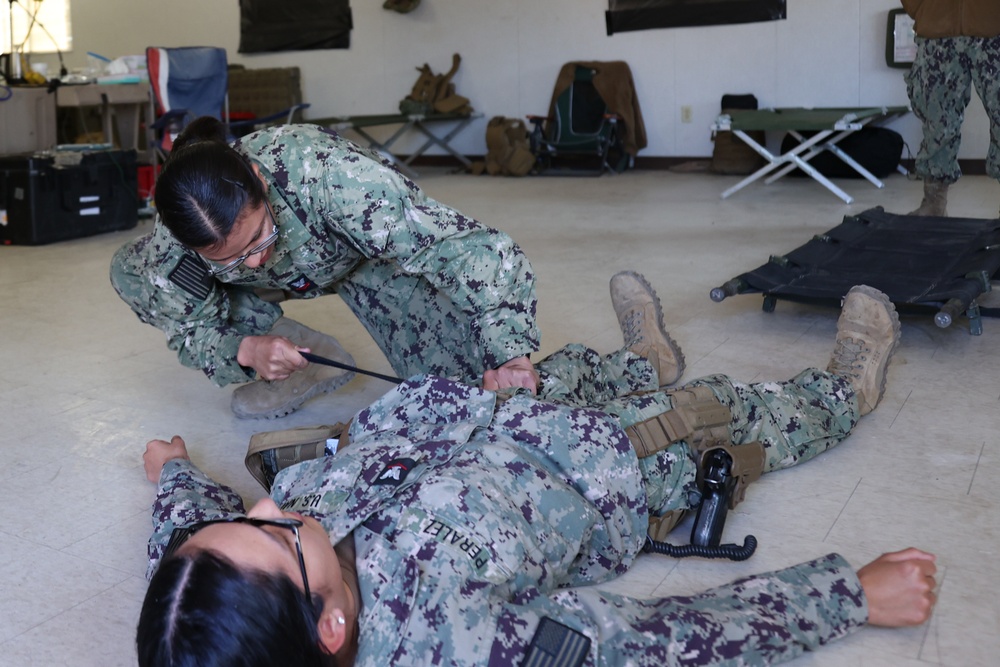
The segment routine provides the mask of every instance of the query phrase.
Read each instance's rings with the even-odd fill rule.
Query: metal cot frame
[[[766,165],[722,193],[721,197],[726,198],[750,184],[766,176],[765,183],[770,184],[798,167],[846,203],[853,203],[853,198],[832,182],[808,162],[823,151],[830,151],[877,188],[884,188],[884,183],[837,146],[840,141],[872,122],[883,122],[910,112],[909,106],[890,107],[826,108],[783,108],[752,110],[733,110],[719,116],[712,126],[713,131],[730,131],[751,147],[767,161]],[[776,155],[748,135],[747,131],[784,131],[795,137],[801,143],[785,153]],[[811,136],[805,137],[802,132],[816,132]],[[897,167],[902,173],[906,173],[902,167]]]
[[[418,173],[410,167],[413,161],[434,145],[440,147],[458,160],[466,167],[471,166],[471,160],[453,148],[449,143],[474,120],[483,117],[482,113],[474,112],[470,114],[384,114],[341,116],[319,119],[311,119],[307,122],[323,126],[338,132],[349,130],[356,133],[368,142],[368,146],[377,151],[391,162],[405,174],[414,179]],[[403,160],[391,150],[392,145],[402,136],[411,129],[416,130],[425,136],[426,140],[416,151]],[[393,125],[400,125],[386,140],[378,141],[367,132],[365,128]],[[444,123],[455,123],[442,137],[431,131],[430,125],[440,125]]]

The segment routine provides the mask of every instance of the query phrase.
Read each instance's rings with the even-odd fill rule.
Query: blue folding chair
[[[210,116],[226,122],[229,133],[240,127],[256,126],[278,121],[291,122],[296,111],[307,108],[309,104],[297,104],[290,108],[268,116],[234,122],[230,120],[228,104],[228,63],[225,49],[214,47],[180,47],[174,48],[150,47],[145,50],[150,81],[155,121],[149,127],[149,140],[157,159],[164,160],[169,153],[174,139],[188,123],[200,116]]]
[[[174,139],[187,124],[199,116],[211,116],[220,120],[228,116],[227,100],[228,78],[228,64],[225,49],[213,47],[197,47],[167,48],[151,47],[146,50],[147,65],[150,81],[155,120],[150,127],[150,140],[159,158],[164,159],[171,149]]]

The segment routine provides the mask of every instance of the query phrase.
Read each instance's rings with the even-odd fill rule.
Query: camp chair
[[[548,116],[527,116],[533,127],[530,135],[531,149],[537,160],[536,172],[542,173],[552,166],[552,159],[558,157],[592,158],[597,167],[586,171],[600,176],[603,172],[619,173],[625,169],[629,161],[621,140],[620,116],[609,112],[607,104],[594,87],[593,80],[595,69],[577,65],[571,85],[557,97]]]
[[[150,47],[146,49],[147,66],[151,88],[151,100],[155,120],[148,129],[148,137],[156,159],[165,159],[172,148],[173,140],[188,123],[200,116],[211,116],[221,120],[228,112],[226,98],[228,84],[226,51],[222,48],[206,47],[162,48]]]
[[[230,118],[228,100],[228,67],[226,50],[215,47],[186,47],[172,48],[150,47],[145,50],[151,87],[151,101],[155,120],[147,130],[148,145],[153,147],[154,161],[165,160],[173,145],[173,141],[188,123],[200,116],[211,116],[226,122],[229,135],[239,128],[278,121],[291,122],[294,113],[310,105],[300,104],[265,117],[235,121]]]

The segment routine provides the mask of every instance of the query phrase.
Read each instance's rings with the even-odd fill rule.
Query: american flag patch
[[[590,639],[584,635],[547,617],[543,617],[528,648],[527,654],[520,667],[581,667],[589,651]]]
[[[205,263],[194,258],[190,254],[185,254],[168,276],[170,281],[182,288],[196,298],[204,300],[209,294],[213,284],[213,280]]]

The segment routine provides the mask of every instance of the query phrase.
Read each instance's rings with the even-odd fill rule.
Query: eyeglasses
[[[194,534],[205,527],[212,525],[231,523],[242,523],[259,528],[270,526],[290,530],[295,538],[295,548],[303,583],[303,587],[306,599],[311,606],[312,602],[301,542],[299,529],[303,524],[301,520],[291,518],[269,519],[262,519],[243,516],[235,516],[225,518],[205,521],[192,524],[188,526],[175,528],[172,532],[164,553],[164,557],[172,555]]]
[[[265,207],[272,224],[273,231],[259,244],[244,255],[240,256],[220,267],[214,266],[208,259],[209,265],[209,275],[216,276],[229,272],[243,264],[250,256],[260,253],[275,243],[279,232],[273,214],[269,205],[265,202]]]

